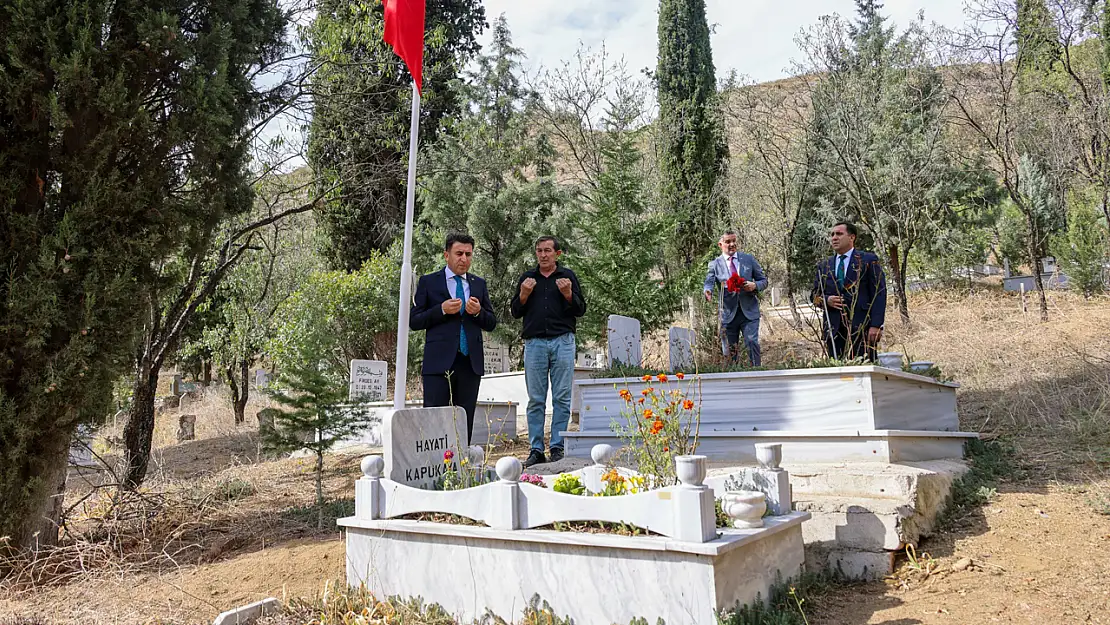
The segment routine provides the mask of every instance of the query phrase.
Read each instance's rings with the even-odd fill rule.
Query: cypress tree
[[[0,536],[10,537],[9,549],[56,541],[58,531],[42,521],[58,516],[70,440],[77,426],[104,417],[114,381],[127,368],[143,315],[135,302],[154,285],[157,265],[179,246],[196,244],[222,217],[248,209],[252,200],[246,174],[248,123],[265,112],[263,99],[251,83],[251,69],[282,54],[285,17],[274,0],[18,0],[0,5],[0,242],[0,390]]]
[[[660,0],[658,24],[658,63],[656,75],[659,110],[659,131],[661,139],[659,169],[662,208],[677,222],[672,251],[688,266],[711,246],[718,217],[727,205],[723,191],[718,186],[718,179],[723,181],[729,153],[719,114],[715,74],[704,0]]]

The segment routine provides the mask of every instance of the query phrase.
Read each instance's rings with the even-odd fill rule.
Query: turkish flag
[[[425,23],[425,0],[384,0],[384,41],[392,46],[395,52],[405,63],[415,83],[419,93],[422,87],[422,69]]]

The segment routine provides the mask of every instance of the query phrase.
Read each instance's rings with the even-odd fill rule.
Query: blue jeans
[[[564,447],[561,433],[567,429],[569,422],[576,351],[574,333],[568,333],[554,338],[532,338],[525,341],[524,363],[526,383],[529,399],[527,410],[527,421],[531,449],[543,451],[546,402],[550,383],[553,411],[550,445],[551,449]]]

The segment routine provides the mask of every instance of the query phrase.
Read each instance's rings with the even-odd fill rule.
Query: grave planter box
[[[680,381],[671,376],[668,383],[644,382],[639,378],[618,378],[578,380],[574,383],[582,402],[579,431],[585,433],[609,433],[614,420],[622,419],[620,413],[625,404],[616,391],[627,387],[635,397],[647,386],[678,388],[701,406],[701,433],[766,431],[847,432],[886,430],[956,432],[959,428],[956,406],[956,384],[939,382],[931,378],[875,366],[844,367],[704,374],[699,376],[688,374],[685,380]]]
[[[804,558],[801,525],[810,515],[799,511],[766,518],[763,528],[717,530],[712,490],[705,484],[706,460],[701,456],[676,457],[679,485],[643,493],[610,497],[574,496],[519,482],[522,468],[518,459],[506,456],[496,463],[499,481],[458,491],[426,491],[383,477],[387,465],[380,456],[363,459],[364,476],[355,483],[355,516],[337,521],[346,531],[348,585],[364,585],[377,596],[421,597],[427,602],[439,604],[462,622],[470,622],[490,612],[515,622],[535,595],[548,602],[556,614],[580,623],[626,623],[637,617],[676,623],[715,625],[718,612],[768,596],[772,584],[799,575]],[[625,522],[648,530],[656,535],[630,536],[537,530],[561,521]],[[400,519],[407,514],[432,512],[458,515],[484,523],[486,527]],[[433,562],[435,568],[396,565],[400,562]],[[441,571],[466,571],[465,575],[439,575]]]

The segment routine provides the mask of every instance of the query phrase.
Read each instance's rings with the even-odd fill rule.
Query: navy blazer
[[[818,263],[811,299],[819,309],[823,309],[823,297],[837,295],[845,298],[845,306],[839,315],[835,309],[828,308],[829,323],[834,332],[848,322],[852,331],[856,333],[860,328],[880,327],[884,326],[887,295],[885,276],[881,262],[876,254],[855,249],[845,271],[844,287],[840,286],[835,279],[836,255]]]
[[[737,311],[741,311],[746,319],[753,321],[760,318],[758,293],[765,290],[768,285],[768,281],[760,265],[752,255],[737,251],[735,258],[738,275],[747,281],[756,283],[756,291],[733,293],[727,290],[727,282],[731,275],[731,269],[723,254],[709,261],[704,286],[704,291],[712,291],[719,282],[721,287],[720,304],[720,316],[722,323],[728,324],[735,318]]]
[[[474,372],[480,376],[484,373],[483,331],[493,331],[497,323],[485,280],[468,272],[467,277],[471,296],[477,298],[481,304],[481,311],[475,316],[465,312],[465,300],[458,314],[444,315],[441,304],[455,296],[448,292],[445,271],[441,270],[420,277],[410,311],[409,325],[411,330],[426,330],[422,375],[444,374],[452,368],[458,349],[460,338],[460,326],[465,328],[467,339],[468,351]]]

